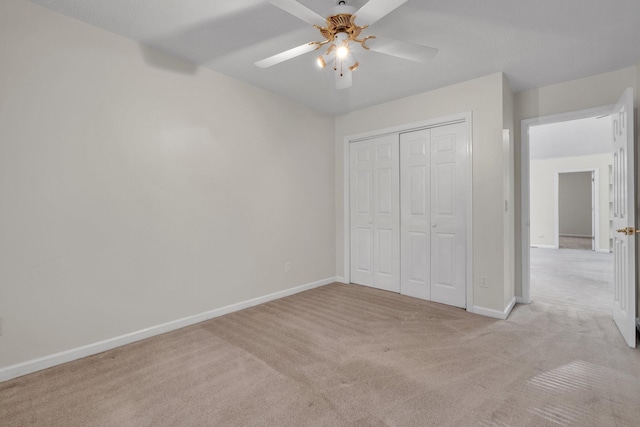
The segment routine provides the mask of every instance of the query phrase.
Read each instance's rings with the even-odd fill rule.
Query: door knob
[[[617,232],[622,233],[626,235],[633,235],[637,233],[640,233],[640,229],[636,229],[633,227],[627,227],[625,228],[616,230]]]
[[[437,224],[436,223],[432,223],[432,228],[436,228],[437,226]]]

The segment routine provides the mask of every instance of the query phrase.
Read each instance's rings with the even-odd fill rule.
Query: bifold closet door
[[[466,126],[462,124],[454,124],[431,129],[431,246],[431,300],[449,305],[466,308],[466,238],[465,229],[466,207],[466,177],[465,172]]]
[[[391,291],[399,292],[400,288],[399,183],[399,143],[397,135],[388,135],[350,144],[350,180],[351,242],[351,282]]]
[[[466,126],[461,123],[400,134],[401,206],[401,293],[407,295],[459,307],[466,308],[465,190],[464,160],[466,145]]]
[[[428,129],[400,134],[401,206],[401,294],[428,300],[431,300],[430,254],[431,250],[430,227],[430,167],[431,147],[430,143],[431,131]]]

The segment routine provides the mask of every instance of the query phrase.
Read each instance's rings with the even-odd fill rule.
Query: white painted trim
[[[513,297],[512,299],[505,309],[502,311],[490,309],[475,306],[472,311],[473,313],[502,320],[506,320],[511,312],[517,301],[517,297]]]
[[[524,302],[523,298],[521,297],[516,297],[516,303],[519,304],[528,304],[531,302]]]
[[[464,114],[468,133],[467,156],[465,168],[467,175],[467,195],[466,228],[467,232],[466,241],[466,259],[467,263],[466,268],[467,295],[466,308],[469,311],[473,306],[474,299],[473,272],[473,183],[473,120],[472,111]]]
[[[350,241],[351,234],[350,225],[350,177],[349,144],[352,142],[369,139],[383,135],[395,133],[401,133],[457,123],[467,123],[467,134],[466,163],[465,168],[467,176],[467,203],[466,226],[466,280],[467,284],[466,299],[466,311],[472,311],[473,303],[473,230],[472,226],[473,212],[472,160],[473,146],[473,122],[472,111],[427,120],[400,125],[346,136],[343,139],[343,206],[344,272],[343,272],[346,283],[350,283],[351,278]]]
[[[554,245],[543,245],[535,244],[530,246],[531,248],[548,249],[559,249],[559,247]]]
[[[348,137],[345,137],[343,141],[343,257],[344,263],[343,274],[346,283],[351,283],[351,249],[350,245],[351,235],[350,197],[350,147]]]
[[[603,253],[611,253],[611,251],[607,249],[597,249],[596,252]]]
[[[554,247],[559,249],[559,175],[557,171],[554,175],[554,198],[553,202],[554,216]]]
[[[344,139],[349,143],[374,138],[381,136],[390,134],[411,132],[428,128],[443,126],[468,121],[470,124],[471,116],[471,112],[466,112],[464,113],[454,114],[427,120],[399,125],[360,133],[346,136]]]
[[[339,283],[345,284],[349,284],[350,282],[344,277],[336,277],[335,281]]]
[[[613,105],[608,105],[582,110],[545,116],[521,120],[521,165],[520,169],[521,177],[520,183],[521,187],[521,255],[521,297],[524,303],[530,303],[530,217],[530,165],[529,132],[530,127],[537,125],[547,124],[580,119],[599,116],[605,114],[610,114],[614,107]]]
[[[10,366],[0,369],[0,382],[5,381],[24,375],[82,358],[100,353],[121,346],[189,326],[227,314],[319,287],[335,282],[337,278],[333,277],[288,289],[205,312],[172,321],[120,336],[68,350]]]

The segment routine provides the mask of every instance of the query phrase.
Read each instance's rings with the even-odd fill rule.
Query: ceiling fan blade
[[[317,25],[323,27],[326,25],[326,19],[295,0],[269,0],[270,3],[291,14],[304,21],[312,25]]]
[[[438,49],[426,46],[375,36],[377,37],[369,39],[365,44],[373,51],[401,58],[417,62],[425,63],[430,61],[435,57],[438,52]]]
[[[358,10],[355,14],[361,26],[364,24],[370,25],[374,23],[408,1],[409,0],[369,0],[365,5]]]
[[[317,44],[307,43],[306,44],[296,47],[272,56],[256,62],[255,65],[261,68],[267,68],[280,63],[294,58],[317,49]]]

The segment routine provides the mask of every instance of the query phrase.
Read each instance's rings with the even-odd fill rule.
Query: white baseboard
[[[516,296],[516,303],[519,304],[530,304],[530,301],[525,301],[524,297]]]
[[[558,247],[554,245],[547,245],[533,244],[532,243],[531,248],[549,249],[558,249]]]
[[[485,316],[499,319],[503,320],[507,319],[509,315],[516,303],[516,297],[513,297],[511,301],[503,311],[496,310],[484,308],[482,307],[474,306],[472,310],[473,313]]]
[[[340,283],[345,284],[349,284],[349,283],[346,278],[342,277],[336,277],[336,279],[335,280]]]
[[[597,249],[596,252],[603,253],[610,253],[612,252],[608,249]]]
[[[127,334],[39,358],[0,369],[0,382],[5,381],[24,375],[99,353],[118,347],[158,335],[218,317],[227,314],[288,296],[336,282],[336,277],[326,279],[299,286],[216,309],[172,321]]]

